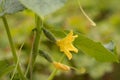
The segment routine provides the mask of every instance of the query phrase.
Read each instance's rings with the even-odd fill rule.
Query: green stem
[[[96,26],[96,23],[86,14],[81,5],[79,0],[77,0],[77,2],[81,11],[86,18],[90,23],[92,26]]]
[[[10,30],[8,24],[8,23],[5,17],[2,17],[3,22],[6,30],[9,41],[12,52],[15,62],[17,62],[17,56],[15,48],[11,35]]]
[[[30,80],[32,80],[32,73],[34,66],[35,61],[38,51],[39,45],[40,37],[42,30],[43,22],[42,18],[36,15],[35,16],[35,22],[36,26],[35,31],[36,29],[35,34],[35,36],[33,44],[32,49],[30,56],[29,64],[28,65],[25,75],[27,75],[27,73],[30,77]],[[30,73],[28,73],[28,72],[29,72]]]
[[[20,48],[18,52],[19,53],[17,62],[14,69],[13,73],[10,80],[13,80],[14,77],[19,63],[20,53],[21,50],[24,44],[25,43],[23,43]]]
[[[35,14],[35,19],[36,29],[36,33],[35,38],[33,44],[32,55],[33,53],[32,57],[33,55],[32,60],[32,66],[34,66],[35,61],[38,51],[40,38],[42,30],[43,25],[43,21],[42,18],[36,15]]]
[[[8,38],[10,45],[11,49],[14,59],[15,63],[17,64],[18,57],[17,56],[15,48],[11,35],[8,23],[4,15],[2,18],[5,28],[5,29],[7,33]],[[25,76],[24,75],[20,66],[20,65],[19,63],[17,69],[20,75],[22,80],[26,80]]]
[[[56,74],[58,70],[59,69],[54,69],[53,71],[48,78],[48,80],[52,80]],[[64,59],[65,55],[63,53],[63,55],[59,61],[60,62],[62,62]]]

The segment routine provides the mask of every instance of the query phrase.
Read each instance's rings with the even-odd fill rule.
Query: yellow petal
[[[56,42],[57,46],[61,47],[60,48],[60,51],[65,53],[66,55],[69,59],[69,60],[72,59],[72,54],[69,52],[72,51],[76,53],[78,53],[78,49],[74,47],[72,43],[75,39],[77,36],[78,38],[78,35],[74,35],[73,37],[73,31],[69,31],[71,32],[64,38],[60,40],[57,40]]]
[[[70,69],[70,67],[66,65],[62,64],[58,62],[53,62],[53,65],[58,69],[65,71],[69,71]]]
[[[70,61],[72,58],[72,54],[68,51],[67,50],[65,51],[64,52]]]

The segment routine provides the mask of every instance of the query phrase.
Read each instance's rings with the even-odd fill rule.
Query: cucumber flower
[[[59,62],[53,62],[53,65],[58,69],[65,71],[69,71],[70,69],[70,67]]]
[[[74,35],[73,37],[73,31],[69,31],[71,32],[64,38],[60,40],[57,40],[56,42],[57,46],[61,47],[60,48],[60,51],[65,53],[65,54],[68,58],[70,61],[72,58],[72,56],[71,51],[72,51],[76,53],[78,53],[78,49],[74,47],[72,43],[75,39],[76,37],[77,39],[78,35]]]

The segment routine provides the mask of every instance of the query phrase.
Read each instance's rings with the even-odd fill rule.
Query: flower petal
[[[64,52],[70,61],[72,58],[72,54],[67,50],[65,51]]]
[[[69,71],[70,69],[70,67],[66,65],[62,64],[58,62],[53,62],[53,65],[58,69],[65,71]]]
[[[76,53],[78,52],[78,49],[74,47],[72,43],[75,39],[77,36],[78,38],[78,35],[74,35],[73,37],[73,31],[69,31],[71,32],[64,38],[60,40],[57,40],[56,42],[57,46],[61,47],[60,48],[60,51],[65,53],[69,60],[72,59],[72,54],[69,52],[72,51]]]

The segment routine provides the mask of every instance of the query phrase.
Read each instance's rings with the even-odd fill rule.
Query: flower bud
[[[58,62],[53,62],[53,65],[58,69],[65,71],[69,71],[70,69],[70,67],[66,65],[62,64]]]
[[[56,40],[53,34],[49,31],[44,28],[43,27],[43,31],[46,37],[53,42],[56,42]]]
[[[53,61],[51,57],[45,52],[41,50],[39,50],[39,55],[43,57],[48,61],[52,63]]]

